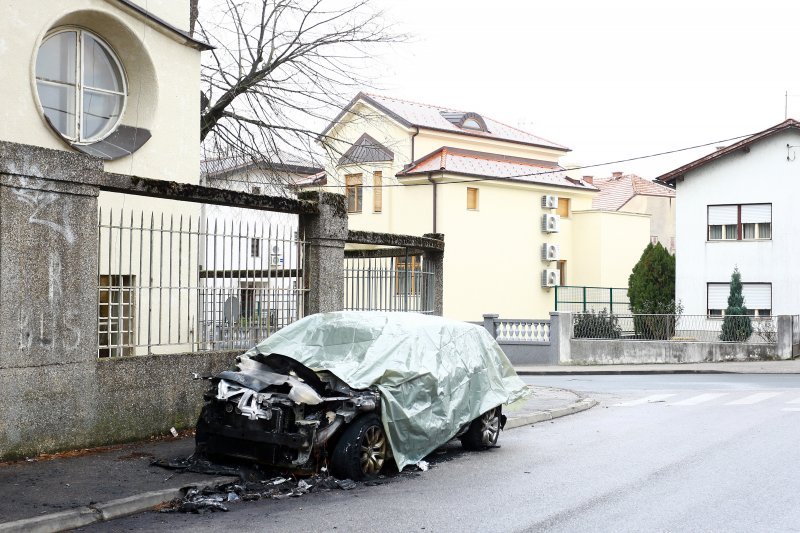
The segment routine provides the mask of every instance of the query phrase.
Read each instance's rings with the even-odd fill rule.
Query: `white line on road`
[[[613,406],[624,406],[622,407],[634,406],[649,403],[659,402],[676,395],[675,392],[671,394],[660,394],[652,395],[626,402],[618,403]]]
[[[800,412],[800,408],[782,408],[781,410],[783,411],[796,412]]]
[[[768,399],[773,398],[781,394],[780,392],[764,392],[760,393],[756,393],[727,403],[724,405],[749,405],[761,402]]]
[[[677,402],[672,403],[667,405],[678,406],[686,406],[695,405],[716,399],[726,395],[729,393],[705,393]]]
[[[800,398],[796,398],[796,399],[786,402],[788,404],[800,404]]]

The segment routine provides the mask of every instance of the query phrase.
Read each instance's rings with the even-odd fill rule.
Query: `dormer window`
[[[488,132],[488,129],[485,122],[481,116],[476,113],[468,112],[442,111],[440,115],[454,125],[461,129]]]
[[[461,127],[464,128],[469,129],[480,130],[482,131],[483,129],[479,123],[473,118],[468,118],[462,123]]]

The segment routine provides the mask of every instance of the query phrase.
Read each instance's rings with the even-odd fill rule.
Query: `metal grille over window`
[[[434,312],[434,292],[435,284],[434,273],[428,269],[420,255],[385,257],[353,257],[345,259],[345,295],[344,310],[405,311],[430,314]]]
[[[302,267],[305,255],[305,243],[294,227],[237,222],[188,216],[100,210],[98,229],[98,355],[102,357],[226,349],[243,349],[251,347],[278,329],[302,317],[305,295]],[[261,253],[263,245],[270,253]]]

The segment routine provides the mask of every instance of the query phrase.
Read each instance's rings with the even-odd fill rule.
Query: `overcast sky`
[[[376,0],[400,30],[413,35],[411,43],[394,46],[379,59],[383,66],[378,83],[387,95],[484,114],[573,149],[561,163],[587,165],[656,153],[754,133],[784,120],[784,94],[788,90],[788,116],[800,119],[800,1],[721,2],[708,0],[632,1],[551,0],[545,1],[501,0]],[[604,175],[614,170],[636,173],[650,179],[709,152],[711,148],[580,171],[581,175]]]

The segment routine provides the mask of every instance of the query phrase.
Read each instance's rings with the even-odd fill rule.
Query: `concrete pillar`
[[[484,327],[489,333],[493,338],[497,339],[496,323],[495,321],[499,318],[499,314],[483,314],[483,323]]]
[[[97,204],[98,188],[87,184],[95,181],[102,172],[102,161],[85,155],[0,141],[0,325],[0,433],[0,456],[9,456],[81,442],[87,428],[91,426],[95,390],[93,377],[97,356]]]
[[[434,280],[433,288],[426,285],[427,290],[432,290],[433,314],[443,317],[443,278],[444,270],[443,266],[444,260],[444,253],[436,251],[425,251],[423,255],[423,263],[427,272],[432,272]],[[429,233],[422,236],[424,237],[444,241],[444,235],[440,233]],[[427,295],[425,301],[430,301]]]
[[[308,291],[305,298],[304,311],[305,315],[342,310],[344,302],[344,249],[348,232],[348,221],[345,195],[313,191],[299,193],[299,198],[316,202],[319,208],[319,213],[311,215],[300,215],[300,234],[305,236],[308,243],[308,247],[304,263],[304,279],[305,287]]]
[[[568,364],[571,359],[571,348],[570,341],[572,337],[572,313],[568,312],[550,312],[550,339],[551,353],[550,364]]]
[[[776,354],[780,359],[792,359],[793,341],[793,336],[792,317],[789,315],[780,315],[777,317],[776,332],[777,339]]]

